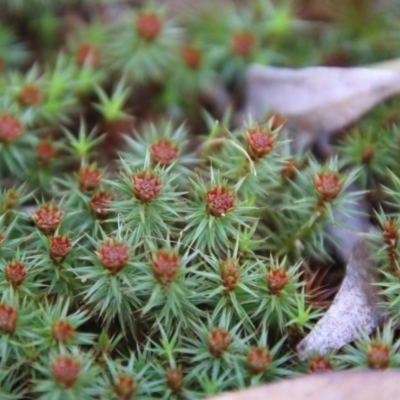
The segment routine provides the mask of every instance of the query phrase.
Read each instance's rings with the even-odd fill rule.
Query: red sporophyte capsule
[[[182,53],[182,57],[184,61],[188,68],[194,70],[198,70],[200,66],[202,59],[202,55],[199,49],[193,46],[188,46],[183,49]]]
[[[396,245],[398,241],[398,227],[395,220],[391,219],[389,220],[383,224],[382,231],[383,229],[383,234],[384,242],[389,245]]]
[[[79,172],[79,189],[84,192],[88,191],[92,191],[96,189],[100,184],[102,178],[102,174],[97,168],[96,164],[91,164],[90,166],[86,166],[81,168]]]
[[[183,374],[181,369],[173,368],[166,368],[166,379],[168,387],[169,387],[174,394],[178,394],[181,390],[182,388],[182,384]]]
[[[248,366],[249,370],[252,375],[256,375],[264,373],[270,364],[271,362],[271,356],[269,350],[266,348],[254,348],[250,350],[247,358]]]
[[[67,236],[63,236],[51,237],[50,242],[49,255],[51,260],[58,262],[62,262],[65,258],[71,249],[71,244]]]
[[[81,366],[79,362],[70,357],[58,357],[56,361],[52,364],[51,369],[52,372],[56,381],[66,387],[73,387],[80,374]]]
[[[289,278],[285,272],[281,269],[277,269],[270,271],[267,276],[267,283],[269,290],[272,294],[278,294],[286,285],[289,279]]]
[[[375,369],[385,369],[389,367],[390,351],[387,345],[383,344],[375,343],[369,344],[367,355],[368,367]]]
[[[2,304],[0,304],[0,332],[3,334],[13,334],[16,328],[17,317],[18,317],[17,313],[14,308],[8,305]]]
[[[254,160],[261,158],[268,154],[273,148],[276,142],[276,136],[270,132],[263,132],[260,128],[256,128],[248,131],[247,134],[246,139],[251,152],[251,158]]]
[[[77,65],[81,67],[85,65],[87,65],[93,68],[99,67],[102,58],[99,49],[92,45],[88,44],[83,44],[77,49],[76,54],[76,61]]]
[[[25,266],[17,262],[14,261],[12,262],[6,266],[5,271],[5,276],[7,280],[15,290],[17,288],[22,284],[27,275],[26,269]]]
[[[242,57],[247,57],[253,52],[255,45],[255,37],[251,33],[244,31],[240,31],[235,34],[232,39],[231,46],[232,52],[236,55]]]
[[[109,214],[111,203],[114,199],[114,197],[106,192],[101,191],[94,194],[91,199],[89,203],[90,207],[95,218],[102,220],[107,218]]]
[[[156,143],[150,146],[152,160],[154,164],[159,164],[162,166],[167,166],[174,162],[177,159],[179,150],[177,146],[166,140],[162,139]]]
[[[219,217],[223,216],[234,208],[235,200],[234,196],[231,195],[227,189],[219,185],[206,193],[206,209],[209,214],[215,217]]]
[[[129,259],[128,250],[128,246],[119,243],[113,239],[109,239],[101,244],[96,252],[96,256],[97,255],[103,267],[107,270],[112,274],[118,273],[127,263]]]
[[[227,290],[232,291],[236,289],[237,284],[239,280],[239,274],[240,270],[236,260],[230,259],[224,261],[220,261],[219,263],[221,274],[221,278],[222,284]]]
[[[42,232],[47,235],[53,234],[59,226],[62,220],[64,213],[60,210],[55,205],[51,204],[48,206],[42,206],[39,210],[34,213],[32,217],[38,229]]]
[[[18,96],[18,101],[21,106],[30,106],[38,104],[41,101],[42,97],[40,91],[35,85],[31,84],[28,84],[23,87]]]
[[[152,269],[155,277],[159,282],[164,287],[169,285],[175,278],[177,274],[179,266],[179,256],[172,252],[159,252],[153,255],[152,264]]]
[[[342,184],[339,175],[332,173],[320,173],[314,177],[314,184],[316,189],[320,195],[322,201],[327,202],[332,202],[339,194],[342,188]]]
[[[210,353],[217,358],[221,357],[223,353],[227,350],[229,346],[230,336],[229,332],[222,329],[215,329],[209,333],[208,344]]]
[[[20,121],[17,117],[8,114],[0,115],[0,142],[5,143],[11,142],[17,139],[24,134],[25,131]]]
[[[126,375],[122,375],[117,378],[117,379],[114,386],[114,390],[117,395],[119,400],[130,400],[135,392],[136,390],[136,381],[131,377]]]
[[[138,33],[141,38],[147,41],[152,41],[156,39],[159,35],[161,31],[162,27],[162,21],[160,17],[154,13],[148,12],[139,15],[136,24],[136,28]]]
[[[316,373],[332,371],[333,367],[330,361],[321,355],[309,360],[308,367],[309,371],[312,373]]]
[[[46,165],[53,159],[56,157],[57,153],[57,149],[50,142],[46,141],[40,141],[36,148],[36,152],[39,163]]]
[[[75,333],[75,331],[69,323],[65,321],[60,321],[53,325],[52,330],[52,335],[55,340],[60,343],[65,344],[69,342],[71,340]]]
[[[152,202],[153,200],[157,198],[161,190],[162,186],[157,177],[148,171],[142,173],[131,177],[133,184],[133,188],[134,196],[141,202],[145,204]]]

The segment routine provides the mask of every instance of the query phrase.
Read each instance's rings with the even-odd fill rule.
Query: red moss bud
[[[221,186],[218,186],[211,190],[206,193],[206,209],[209,214],[215,217],[221,217],[223,216],[234,208],[235,198],[229,193],[227,189]]]
[[[314,184],[316,189],[320,195],[322,201],[327,202],[332,202],[339,194],[342,188],[342,184],[339,175],[332,173],[320,173],[314,177]]]
[[[385,369],[389,367],[390,351],[387,345],[383,344],[373,343],[369,347],[367,354],[367,360],[369,368],[378,369]]]
[[[59,357],[53,364],[51,367],[52,372],[56,381],[62,385],[66,387],[73,387],[75,383],[79,376],[81,367],[79,362],[70,357]]]
[[[49,162],[55,158],[57,154],[57,150],[56,149],[50,142],[46,141],[40,141],[36,148],[36,152],[39,163],[43,165],[47,165]]]
[[[158,252],[153,256],[152,265],[152,269],[155,277],[163,287],[169,286],[172,281],[174,281],[178,271],[179,265],[179,257],[172,252]]]
[[[268,115],[267,120],[268,122],[270,119],[274,119],[272,121],[271,130],[275,131],[276,130],[279,128],[281,128],[286,124],[287,120],[281,115],[273,112]]]
[[[398,240],[398,227],[395,220],[391,219],[384,223],[382,228],[383,232],[383,236],[385,244],[390,245],[395,245],[396,247]]]
[[[97,168],[96,164],[91,164],[90,166],[82,167],[79,172],[79,189],[84,192],[92,191],[96,189],[100,184],[102,178],[102,174]]]
[[[161,190],[162,186],[157,177],[148,171],[147,171],[137,175],[133,175],[131,179],[133,183],[133,192],[135,197],[141,202],[147,204],[151,202],[157,198]]]
[[[232,40],[231,47],[233,54],[234,54],[240,57],[248,57],[253,52],[255,45],[255,40],[254,35],[250,33],[245,31],[240,31],[235,34]]]
[[[96,68],[100,66],[101,62],[101,54],[99,50],[95,47],[91,45],[87,44],[83,44],[77,49],[76,56],[76,62],[78,66],[83,67],[84,65],[88,65],[93,68]]]
[[[250,350],[247,358],[249,371],[252,375],[256,375],[264,373],[270,364],[271,362],[271,356],[267,348],[254,348]]]
[[[321,355],[309,360],[308,368],[310,373],[318,373],[332,371],[333,369],[331,362]]]
[[[182,52],[182,57],[184,61],[188,68],[194,70],[198,70],[200,66],[202,59],[202,55],[199,49],[193,46],[186,46]]]
[[[64,213],[60,210],[55,205],[51,204],[48,206],[43,206],[35,213],[34,213],[32,217],[38,229],[42,232],[47,235],[53,234],[61,223]]]
[[[221,357],[224,352],[228,349],[230,338],[230,336],[228,332],[222,329],[215,329],[209,333],[208,344],[210,353],[215,357],[217,358]]]
[[[240,272],[238,264],[237,266],[237,261],[232,259],[227,260],[219,262],[221,274],[221,278],[222,284],[228,291],[232,291],[236,289],[237,284],[239,280],[239,274]]]
[[[107,270],[112,274],[115,274],[122,270],[127,263],[129,259],[128,250],[127,246],[119,243],[113,239],[109,239],[102,244],[101,244],[99,248],[96,253],[103,267]]]
[[[175,395],[179,394],[182,388],[182,384],[183,374],[181,369],[170,368],[166,368],[166,378],[167,384],[168,386]]]
[[[3,334],[13,334],[16,328],[17,317],[17,313],[13,307],[4,304],[0,304],[0,332]]]
[[[5,143],[11,142],[16,140],[25,133],[25,131],[19,119],[11,115],[6,114],[0,116],[0,142]]]
[[[18,96],[18,101],[21,106],[32,106],[37,104],[41,101],[42,97],[40,91],[35,85],[31,84],[28,84],[23,87]]]
[[[256,128],[247,132],[246,140],[247,140],[251,155],[251,158],[254,160],[261,158],[268,154],[273,148],[276,141],[276,137],[270,132],[263,132],[260,128]]]
[[[5,276],[7,280],[14,289],[16,289],[21,285],[25,278],[26,278],[27,274],[25,266],[17,262],[13,262],[9,264],[8,264],[5,269]]]
[[[297,165],[295,161],[290,159],[291,160],[286,160],[283,165],[282,174],[282,178],[286,180],[294,180],[297,174]]]
[[[267,276],[267,283],[269,290],[272,294],[277,294],[281,292],[281,290],[283,290],[287,283],[289,279],[287,275],[284,271],[280,269],[276,269],[269,272]]]
[[[50,240],[50,244],[49,253],[50,259],[56,262],[62,262],[65,258],[71,249],[71,244],[67,236],[63,235],[65,236],[61,236],[53,237]]]
[[[65,344],[69,342],[71,340],[75,333],[75,331],[69,323],[65,321],[59,321],[53,326],[52,331],[52,335],[55,340],[60,343]]]
[[[159,16],[153,13],[148,12],[140,14],[136,22],[136,28],[138,33],[141,38],[147,41],[152,41],[156,39],[159,35],[161,31],[162,27],[162,21]]]
[[[118,377],[114,386],[114,390],[117,395],[119,400],[131,400],[132,397],[136,390],[136,383],[134,379],[129,376],[125,375],[123,375]]]
[[[93,215],[96,219],[103,220],[107,218],[109,214],[111,202],[115,199],[113,196],[102,191],[95,193],[89,203]]]
[[[162,166],[167,166],[177,160],[179,150],[178,150],[177,146],[164,139],[161,139],[156,143],[150,146],[152,160],[154,164],[159,164]]]

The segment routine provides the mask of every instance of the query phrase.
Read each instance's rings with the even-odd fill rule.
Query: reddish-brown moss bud
[[[3,199],[0,205],[0,208],[1,212],[5,212],[14,209],[18,202],[20,198],[19,194],[12,189],[8,189],[5,194]]]
[[[57,151],[55,147],[50,142],[46,141],[40,141],[36,148],[36,152],[39,163],[46,165],[57,156]]]
[[[256,375],[264,373],[269,366],[271,362],[271,356],[269,350],[266,348],[254,348],[250,350],[247,358],[249,371],[252,375]]]
[[[269,290],[272,294],[277,294],[279,293],[283,290],[287,283],[289,279],[287,275],[284,271],[280,269],[276,269],[269,272],[267,276],[267,283]]]
[[[291,160],[286,160],[283,165],[282,172],[282,178],[286,180],[294,180],[297,174],[297,165],[295,161],[290,159]]]
[[[335,173],[320,173],[314,177],[314,184],[317,191],[320,195],[322,201],[327,202],[332,202],[339,194],[342,188],[341,178]]]
[[[25,266],[17,262],[13,262],[9,264],[8,264],[5,269],[5,276],[7,280],[14,289],[18,288],[22,283],[26,277],[27,275],[26,269]]]
[[[324,357],[322,356],[317,356],[310,360],[309,361],[308,366],[309,372],[314,373],[318,373],[332,371],[333,367],[330,361]]]
[[[32,106],[37,104],[41,101],[42,97],[40,91],[35,85],[31,84],[26,84],[22,89],[19,94],[17,99],[20,105],[23,106]]]
[[[127,246],[119,243],[113,239],[109,239],[102,244],[101,244],[99,248],[96,253],[103,267],[108,270],[111,274],[115,274],[122,270],[127,263],[129,259],[128,250]]]
[[[240,31],[235,34],[232,40],[231,46],[233,54],[234,54],[240,57],[248,57],[253,52],[255,45],[255,37],[251,33],[244,31]]]
[[[156,143],[150,146],[151,156],[153,164],[159,164],[162,166],[167,166],[177,160],[179,150],[178,150],[177,146],[166,140],[162,139]]]
[[[43,206],[35,213],[34,213],[32,217],[38,229],[42,232],[47,235],[53,234],[61,223],[64,213],[60,210],[55,205],[51,204],[48,206]]]
[[[182,53],[182,57],[184,61],[188,68],[194,70],[198,70],[200,66],[202,59],[202,55],[199,49],[193,46],[188,46],[183,49]]]
[[[69,342],[71,340],[75,333],[75,331],[69,323],[64,321],[58,321],[52,328],[52,335],[55,340],[60,343],[65,344]]]
[[[86,166],[81,168],[79,172],[79,189],[84,192],[91,191],[95,190],[101,183],[102,176],[101,172],[98,170],[96,164],[91,164],[90,166]]]
[[[17,318],[17,313],[13,307],[4,304],[0,304],[0,333],[5,334],[13,334],[16,328]]]
[[[59,357],[53,364],[51,367],[52,372],[56,381],[66,387],[73,387],[75,383],[79,376],[81,367],[79,362],[70,357]]]
[[[107,218],[109,214],[110,210],[111,203],[114,199],[114,197],[106,192],[101,191],[96,193],[95,193],[89,203],[93,215],[96,219],[103,220]]]
[[[68,254],[72,247],[70,242],[67,236],[63,235],[65,236],[61,236],[53,237],[50,240],[49,257],[50,255],[51,260],[58,262],[62,262]]]
[[[147,204],[151,202],[157,198],[161,190],[162,186],[157,177],[155,177],[151,172],[147,171],[137,175],[133,175],[131,179],[133,183],[133,192],[135,197],[142,203]]]
[[[219,262],[221,274],[221,280],[222,284],[227,290],[232,291],[236,289],[237,284],[239,280],[239,276],[240,270],[236,260],[230,259]]]
[[[101,63],[101,54],[99,50],[95,47],[91,45],[87,44],[83,44],[77,49],[76,54],[76,61],[77,65],[81,67],[85,65],[89,65],[90,67],[95,68],[99,67]]]
[[[182,388],[182,384],[183,374],[181,369],[171,368],[166,368],[166,378],[167,384],[168,386],[175,395],[179,394]]]
[[[222,329],[215,329],[209,333],[208,344],[210,353],[217,358],[221,357],[223,353],[227,350],[229,346],[230,336],[229,332]]]
[[[152,265],[152,269],[155,277],[159,282],[163,286],[168,286],[175,278],[177,274],[179,267],[179,263],[180,259],[175,253],[171,252],[158,252],[153,256]]]
[[[270,132],[264,132],[259,128],[247,131],[246,141],[247,140],[251,155],[251,158],[254,160],[261,158],[268,154],[272,150],[274,146],[276,141],[276,137]]]
[[[389,367],[390,351],[387,345],[384,344],[372,343],[369,347],[367,354],[367,360],[369,368],[378,369],[385,369]]]
[[[267,118],[267,122],[268,121],[271,119],[273,119],[272,121],[271,130],[275,131],[276,130],[279,128],[281,128],[286,124],[287,120],[281,115],[277,113],[270,113]]]
[[[159,35],[161,31],[163,23],[160,17],[154,13],[146,12],[148,13],[143,13],[139,15],[136,24],[136,28],[138,33],[141,38],[147,41],[152,41],[156,39]]]
[[[383,232],[383,237],[385,244],[390,245],[396,245],[398,241],[398,227],[396,221],[392,219],[390,219],[384,223],[382,228]]]
[[[119,400],[131,400],[132,397],[136,390],[137,385],[136,384],[135,380],[131,377],[126,375],[123,375],[118,377],[114,386],[114,390],[117,395]]]
[[[14,116],[7,114],[0,116],[0,142],[5,143],[11,142],[17,139],[25,133],[25,131],[19,119]]]
[[[361,160],[363,164],[370,164],[373,160],[375,155],[375,151],[373,146],[369,145],[367,145],[362,148]]]
[[[209,214],[215,217],[219,217],[223,216],[234,208],[235,200],[234,196],[231,195],[227,189],[221,186],[218,186],[211,190],[206,193],[206,209]]]

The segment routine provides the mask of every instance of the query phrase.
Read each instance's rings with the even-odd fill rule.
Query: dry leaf
[[[243,118],[250,112],[257,120],[263,120],[270,111],[277,112],[288,119],[289,128],[296,133],[296,147],[305,147],[319,140],[327,141],[327,137],[331,134],[354,122],[379,102],[400,92],[400,72],[388,70],[362,67],[349,68],[329,67],[312,67],[301,69],[278,68],[259,65],[252,65],[247,72],[245,83],[245,106],[243,110]]]
[[[395,370],[387,370],[385,371],[349,371],[333,372],[309,375],[301,378],[291,379],[250,389],[228,393],[210,398],[207,400],[264,400],[268,399],[285,400],[319,400],[323,399],[328,400],[392,400],[400,398],[399,393],[398,384],[400,377],[400,372]]]
[[[309,354],[318,353],[323,355],[334,349],[338,349],[351,342],[357,338],[361,330],[370,334],[376,328],[381,319],[381,311],[378,305],[379,300],[378,287],[373,285],[376,280],[376,267],[370,256],[370,246],[365,239],[360,239],[353,249],[348,263],[344,280],[331,306],[324,316],[316,325],[309,335],[300,342],[297,348],[300,359],[306,359]]]

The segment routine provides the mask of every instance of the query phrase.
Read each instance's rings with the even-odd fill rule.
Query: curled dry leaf
[[[330,67],[310,67],[302,69],[296,69],[269,67],[258,65],[252,65],[248,70],[245,82],[245,104],[242,117],[246,117],[249,112],[257,119],[262,120],[271,111],[277,112],[287,118],[289,128],[296,133],[295,142],[296,147],[304,148],[317,141],[326,146],[331,134],[354,122],[378,103],[391,96],[400,93],[400,72],[390,70],[361,67],[348,68]]]
[[[351,371],[331,372],[311,375],[295,379],[291,379],[251,389],[234,392],[210,398],[207,400],[243,400],[247,399],[256,400],[274,399],[285,400],[317,400],[321,399],[338,400],[390,400],[398,398],[398,382],[400,378],[400,372],[393,370],[388,370],[384,371]]]
[[[334,349],[338,349],[351,342],[357,338],[361,330],[370,334],[376,328],[381,319],[381,311],[378,305],[379,301],[378,286],[371,285],[376,281],[376,268],[370,256],[370,246],[365,239],[360,239],[353,248],[347,268],[345,277],[341,287],[335,298],[333,303],[325,315],[316,325],[309,335],[300,342],[297,348],[300,359],[306,359],[308,355],[317,352],[323,355]]]

